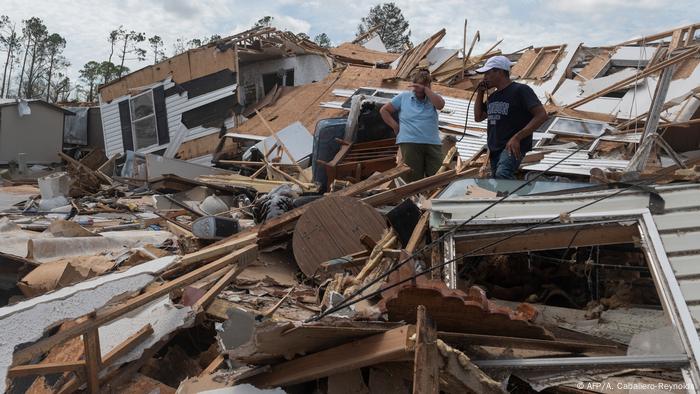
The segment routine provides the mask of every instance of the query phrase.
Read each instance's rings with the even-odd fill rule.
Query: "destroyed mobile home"
[[[100,104],[105,148],[59,153],[63,166],[2,170],[5,184],[0,190],[0,259],[3,265],[0,360],[3,392],[140,392],[391,393],[608,392],[604,388],[648,386],[675,392],[696,392],[700,384],[700,281],[700,171],[700,42],[696,24],[605,47],[567,43],[506,54],[514,64],[511,77],[534,88],[550,118],[535,134],[534,149],[524,157],[517,180],[491,179],[487,171],[486,124],[475,122],[471,100],[480,76],[473,71],[500,51],[496,42],[483,54],[472,53],[477,37],[461,51],[438,47],[444,29],[403,54],[389,54],[372,34],[331,49],[271,28],[258,28],[189,51],[100,87]],[[438,114],[445,158],[437,174],[409,183],[403,181],[410,169],[398,159],[394,135],[378,114],[379,107],[409,86],[410,76],[420,68],[429,68],[447,105]]]

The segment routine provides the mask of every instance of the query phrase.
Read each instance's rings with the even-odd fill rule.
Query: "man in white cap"
[[[488,117],[487,128],[487,141],[492,177],[503,179],[515,179],[515,174],[525,153],[532,149],[532,134],[547,118],[546,111],[531,87],[510,80],[510,70],[511,62],[504,56],[495,56],[488,59],[484,66],[476,70],[484,75],[483,81],[478,86],[474,113],[475,121],[480,122]],[[487,103],[484,103],[484,93],[491,88],[497,89],[488,98]]]

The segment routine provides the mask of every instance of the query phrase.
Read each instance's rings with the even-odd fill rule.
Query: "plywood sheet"
[[[170,70],[172,75],[173,81],[177,83],[182,83],[188,81],[192,79],[190,69],[189,56],[188,52],[186,52],[171,58],[167,62],[167,66]]]
[[[300,218],[295,228],[293,239],[294,256],[301,270],[308,276],[314,275],[322,262],[364,250],[366,249],[360,241],[361,235],[367,235],[375,240],[379,240],[386,229],[386,222],[380,213],[369,205],[351,197],[337,196],[328,196],[311,204],[306,211]]]
[[[214,45],[213,47],[200,48],[189,51],[189,57],[190,75],[191,79],[202,77],[225,69],[236,71],[236,65],[234,52],[233,50],[229,50],[222,52],[218,50]]]
[[[126,80],[127,88],[130,89],[138,88],[149,85],[155,82],[153,78],[153,71],[151,66],[149,66],[144,68],[127,75],[125,79]],[[134,95],[138,93],[138,91],[131,90],[126,93]]]
[[[518,78],[524,76],[522,75],[526,72],[537,56],[537,49],[529,49],[522,54],[520,58],[516,63],[516,64],[512,66],[511,71],[511,76]]]
[[[579,73],[579,75],[574,79],[581,80],[589,80],[594,78],[598,76],[602,70],[606,67],[610,60],[612,53],[613,52],[605,50],[607,51],[602,51],[592,59],[589,62]]]

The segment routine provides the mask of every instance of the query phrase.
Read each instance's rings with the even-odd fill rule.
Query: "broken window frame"
[[[671,325],[678,334],[682,345],[689,362],[687,366],[680,368],[685,382],[691,387],[700,387],[700,368],[695,357],[700,353],[700,341],[687,305],[662,242],[660,234],[651,212],[648,208],[637,208],[624,211],[596,212],[577,215],[576,222],[582,225],[587,221],[594,221],[603,218],[609,221],[618,222],[631,221],[636,225],[641,239],[640,248],[646,256],[646,262],[655,285],[663,309]],[[455,237],[459,237],[460,231],[448,235],[443,242],[443,261],[455,260],[457,254]],[[444,266],[441,273],[448,286],[456,286],[457,272],[457,261]],[[497,219],[499,224],[512,223],[526,223],[539,222],[544,219],[538,215],[520,217],[513,219]],[[460,221],[455,219],[445,221],[445,226]],[[481,220],[476,220],[474,224],[485,223]],[[486,222],[494,223],[492,219],[485,219]]]
[[[556,117],[549,126],[545,132],[549,134],[566,135],[579,137],[596,139],[602,136],[610,127],[608,123],[596,121],[573,118],[565,117]],[[588,129],[587,125],[593,125],[600,126],[600,132],[578,132],[574,131],[557,129],[557,124],[561,122],[577,122],[582,125],[584,130]]]
[[[151,148],[159,145],[157,122],[153,92],[154,90],[150,89],[135,96],[129,97],[129,103],[131,119],[132,136],[135,151]],[[141,146],[139,137],[137,131],[137,122],[142,122],[145,120],[152,120],[153,124],[153,132],[155,139],[155,143],[149,145]],[[150,94],[151,113],[136,119],[136,117],[134,102],[139,98]]]

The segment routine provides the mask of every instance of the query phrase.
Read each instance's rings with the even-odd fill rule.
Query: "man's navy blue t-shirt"
[[[487,110],[488,115],[487,132],[487,142],[490,152],[497,152],[503,150],[506,146],[509,139],[529,123],[533,116],[530,112],[531,109],[541,104],[535,93],[529,86],[515,82],[512,82],[503,89],[496,91],[488,97]],[[532,149],[532,135],[522,139],[520,149],[522,154]]]

